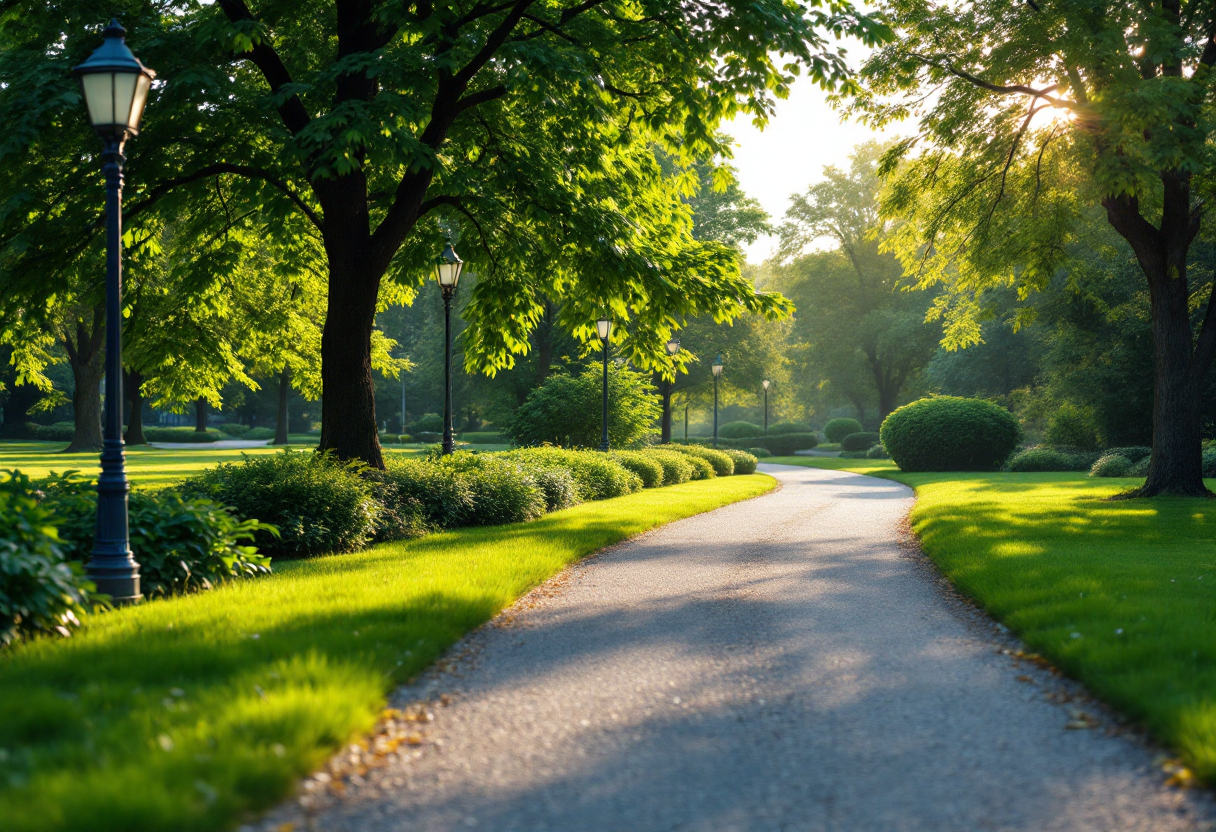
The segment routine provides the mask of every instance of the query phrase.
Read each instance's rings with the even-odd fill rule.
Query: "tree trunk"
[[[148,444],[143,431],[142,414],[143,397],[142,392],[142,384],[144,380],[143,374],[135,370],[126,371],[125,390],[130,406],[130,413],[127,430],[123,440],[128,445],[142,445]]]
[[[533,334],[537,349],[536,381],[538,386],[546,381],[551,369],[553,348],[554,344],[556,306],[550,301],[546,299],[545,304],[545,311]]]
[[[200,397],[195,401],[196,414],[196,421],[195,432],[206,432],[207,428],[207,413],[208,403],[205,397]]]
[[[281,373],[279,383],[279,390],[274,445],[288,445],[288,409],[291,373],[290,367],[285,366]]]
[[[671,442],[672,421],[671,400],[674,384],[675,383],[660,379],[656,382],[662,391],[661,444],[667,444]]]
[[[331,254],[328,307],[321,348],[323,392],[320,449],[332,451],[338,458],[363,461],[373,468],[384,469],[384,464],[378,433],[370,353],[370,341],[376,308],[379,280],[369,276],[360,269],[357,257],[342,257]]]
[[[74,417],[74,437],[65,452],[101,451],[103,443],[101,416],[101,384],[104,373],[104,309],[96,306],[92,311],[92,326],[90,331],[81,320],[77,321],[74,335],[64,335],[60,340],[68,354],[75,385],[73,397]]]

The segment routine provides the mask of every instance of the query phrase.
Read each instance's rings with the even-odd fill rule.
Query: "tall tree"
[[[876,404],[880,423],[897,405],[905,386],[927,365],[933,355],[938,330],[924,324],[931,298],[929,293],[901,291],[902,268],[895,257],[880,250],[892,231],[879,215],[879,161],[885,148],[870,141],[855,148],[848,171],[831,166],[824,169],[824,179],[810,187],[804,195],[795,195],[780,230],[780,256],[796,260],[779,278],[778,285],[792,297],[799,311],[794,338],[808,347],[807,368],[855,406],[862,419],[868,404]],[[826,242],[832,247],[829,253],[807,255],[808,249]]]
[[[1216,19],[1210,3],[1182,0],[1095,2],[1088,0],[1016,3],[982,0],[964,5],[928,0],[895,0],[884,7],[899,30],[900,39],[875,52],[862,69],[864,92],[854,103],[855,110],[877,124],[908,116],[920,119],[916,135],[899,145],[889,161],[906,160],[893,179],[885,208],[906,222],[898,248],[903,261],[924,282],[950,286],[948,336],[960,342],[977,339],[988,288],[1013,287],[1021,294],[1044,287],[1068,258],[1069,246],[1089,207],[1100,206],[1107,221],[1135,255],[1149,292],[1154,345],[1153,457],[1142,494],[1205,494],[1200,465],[1201,388],[1216,351],[1216,303],[1192,278],[1194,241],[1205,231],[1215,160],[1212,97],[1216,59]]]
[[[665,181],[653,152],[656,142],[675,154],[709,156],[723,149],[714,131],[721,119],[743,110],[763,121],[774,93],[785,94],[797,64],[830,87],[846,74],[843,59],[824,36],[853,34],[872,44],[887,31],[840,0],[802,5],[794,0],[731,0],[707,5],[665,0],[552,0],[384,2],[380,0],[123,0],[132,48],[165,79],[155,85],[139,139],[130,146],[128,223],[191,212],[218,176],[226,184],[228,214],[257,213],[268,219],[291,212],[306,218],[323,241],[329,300],[322,344],[323,448],[379,466],[370,342],[382,281],[417,284],[449,233],[484,277],[470,306],[466,362],[489,372],[510,366],[545,309],[543,298],[563,302],[562,322],[590,341],[592,322],[605,307],[646,335],[630,348],[647,369],[663,362],[662,343],[681,315],[771,312],[781,301],[753,293],[729,248],[691,239],[687,212]],[[80,151],[93,146],[68,69],[94,48],[97,10],[90,0],[29,1],[0,6],[0,103],[13,129],[0,152],[2,194],[26,206],[0,221],[0,240],[12,253],[1,274],[6,296],[37,300],[36,280],[97,244],[98,210],[95,163]],[[54,175],[9,161],[16,154],[53,162]]]

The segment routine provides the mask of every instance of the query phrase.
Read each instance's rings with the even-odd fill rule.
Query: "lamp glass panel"
[[[674,355],[678,353],[679,349],[679,342],[673,339],[668,341],[666,345],[666,349],[670,355]]]
[[[138,74],[124,73],[113,73],[113,89],[114,111],[115,117],[112,123],[128,126],[133,102],[136,94],[136,81]]]
[[[457,280],[458,270],[456,264],[444,262],[437,265],[437,277],[439,284],[443,287],[447,288],[455,286]]]
[[[608,319],[599,319],[597,322],[597,330],[600,340],[607,340],[610,336],[612,322]]]
[[[113,73],[107,72],[83,74],[81,80],[83,93],[85,97],[91,123],[96,126],[101,125],[114,124],[114,112]]]
[[[136,85],[127,124],[131,130],[137,130],[139,126],[150,88],[151,78],[142,73],[136,76]]]

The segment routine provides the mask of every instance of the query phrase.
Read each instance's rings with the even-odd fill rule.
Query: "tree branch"
[[[144,200],[125,213],[124,218],[129,220],[148,208],[174,188],[220,174],[232,174],[265,181],[284,193],[305,215],[318,230],[323,230],[323,219],[299,197],[286,182],[276,177],[273,173],[256,167],[226,163],[218,163],[200,169],[191,173],[162,182],[150,191]]]
[[[1005,85],[994,84],[958,68],[948,62],[915,53],[909,53],[915,58],[926,64],[945,71],[982,89],[1002,95],[1021,94],[1044,100],[1053,106],[1074,111],[1078,109],[1077,103],[1051,95],[1060,85],[1052,84],[1039,90],[1023,84]]]
[[[292,79],[283,61],[273,47],[266,40],[259,40],[243,57],[247,57],[261,72],[273,93],[278,94],[283,87],[292,83]],[[294,94],[276,108],[285,125],[294,136],[299,133],[309,124],[310,118],[299,97]],[[244,0],[216,0],[217,4],[232,23],[246,22],[256,22]]]

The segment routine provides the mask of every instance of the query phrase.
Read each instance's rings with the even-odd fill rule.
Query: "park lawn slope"
[[[956,587],[1017,633],[1024,642],[1106,701],[1146,725],[1159,739],[1177,749],[1198,777],[1210,784],[1216,783],[1216,501],[1198,498],[1107,499],[1142,482],[1134,479],[1093,479],[1078,473],[991,473],[903,474],[888,461],[782,458],[768,461],[847,470],[894,479],[915,487],[918,499],[909,519],[926,553]]]
[[[288,795],[299,777],[316,768],[343,743],[373,725],[389,691],[425,668],[461,636],[573,561],[656,526],[765,493],[776,484],[768,475],[749,475],[698,481],[577,506],[525,524],[462,530],[377,547],[360,553],[276,564],[274,576],[230,584],[207,593],[154,602],[93,617],[81,633],[67,640],[40,639],[0,655],[0,818],[5,832],[42,830],[152,832],[223,829]]]

